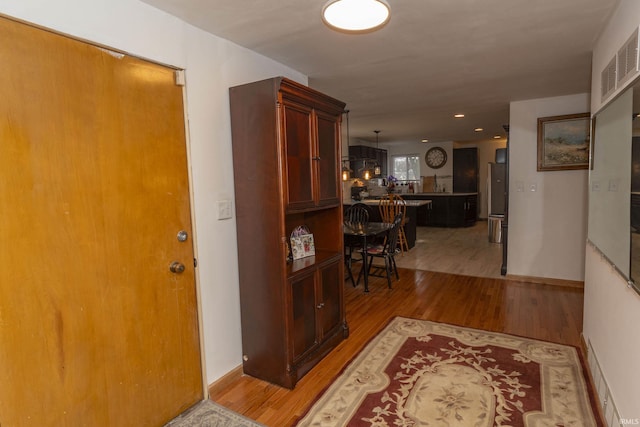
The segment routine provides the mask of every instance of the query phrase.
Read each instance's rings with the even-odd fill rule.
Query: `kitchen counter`
[[[448,196],[471,196],[479,194],[477,192],[471,193],[458,193],[436,192],[424,192],[422,193],[413,193],[403,194],[400,196],[405,197],[407,196],[412,197],[421,197]]]
[[[414,230],[404,232],[408,235],[415,230],[415,226],[454,227],[468,227],[474,225],[477,219],[477,206],[478,192],[455,193],[439,192],[425,192],[423,193],[411,193],[401,194],[407,205],[407,216],[411,217],[411,226]],[[378,206],[381,200],[377,199],[366,199],[360,202],[372,207]],[[345,205],[356,203],[359,201],[345,202]],[[378,209],[372,209],[377,214]]]
[[[427,205],[433,202],[430,200],[405,200],[407,207],[418,207]],[[349,203],[344,204],[363,203],[369,206],[378,206],[380,203],[380,199],[367,199],[358,201],[353,200]]]

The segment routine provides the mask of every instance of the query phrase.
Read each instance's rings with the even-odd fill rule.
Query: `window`
[[[418,155],[401,155],[397,156],[392,156],[392,175],[399,180],[418,180],[420,176],[420,159]]]

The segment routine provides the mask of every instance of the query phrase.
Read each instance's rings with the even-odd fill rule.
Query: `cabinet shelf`
[[[316,255],[294,260],[291,262],[287,263],[287,277],[290,279],[297,275],[306,273],[305,271],[313,269],[341,259],[342,255],[340,252],[318,249],[316,248]]]

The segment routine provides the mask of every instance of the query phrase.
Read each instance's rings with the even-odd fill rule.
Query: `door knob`
[[[170,271],[177,274],[183,273],[185,269],[185,266],[181,263],[177,261],[175,261],[171,263],[170,267]]]

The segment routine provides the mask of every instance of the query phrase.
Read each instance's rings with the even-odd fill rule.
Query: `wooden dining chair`
[[[398,245],[399,233],[402,228],[402,223],[403,213],[397,213],[392,221],[392,225],[387,234],[387,238],[384,244],[380,245],[371,245],[367,247],[365,255],[369,257],[368,268],[368,275],[378,277],[387,277],[388,289],[392,289],[392,283],[391,274],[395,272],[396,280],[400,279],[395,259]],[[382,258],[384,261],[384,267],[373,264],[373,258]],[[359,281],[362,271],[358,274],[358,281]],[[384,268],[384,276],[380,271]],[[374,272],[371,271],[373,268]]]
[[[380,199],[379,210],[383,222],[392,223],[395,217],[398,213],[402,213],[402,219],[399,231],[398,242],[402,255],[404,255],[405,250],[409,251],[408,243],[404,229],[404,226],[406,222],[406,201],[401,196],[391,193]]]
[[[359,239],[357,239],[352,236],[345,236],[344,247],[344,260],[349,279],[350,279],[354,287],[356,287],[359,281],[360,275],[357,281],[353,279],[352,266],[353,262],[358,262],[362,261],[362,258],[358,259],[354,258],[354,253],[362,253],[363,249]],[[369,209],[364,203],[357,203],[345,209],[344,216],[344,222],[357,225],[366,225],[369,221]]]

